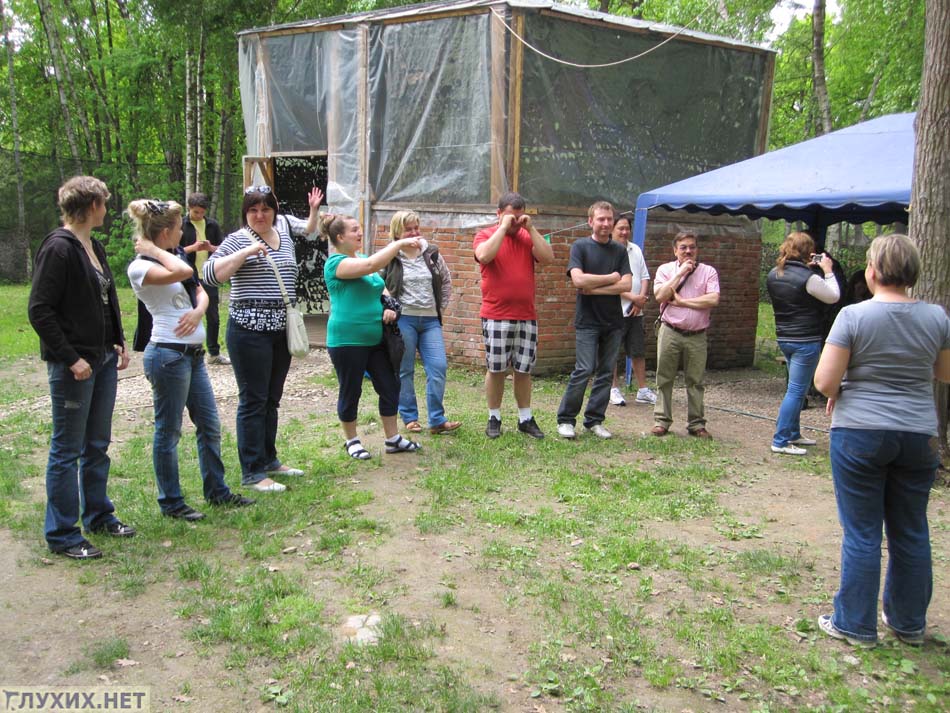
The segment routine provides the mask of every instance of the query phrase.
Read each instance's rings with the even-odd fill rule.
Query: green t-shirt
[[[383,308],[380,300],[385,284],[383,278],[377,273],[354,279],[340,279],[336,277],[337,266],[347,255],[337,253],[329,257],[325,264],[324,275],[329,294],[331,306],[327,329],[327,347],[356,346],[375,346],[382,341],[382,316]],[[360,253],[357,257],[366,257]]]

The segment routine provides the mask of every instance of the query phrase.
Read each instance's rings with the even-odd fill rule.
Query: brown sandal
[[[414,433],[422,433],[423,429],[422,425],[417,421],[413,420],[405,424],[405,430]]]
[[[657,425],[652,428],[651,432],[653,436],[661,437],[667,435],[669,431],[668,428],[661,425]]]

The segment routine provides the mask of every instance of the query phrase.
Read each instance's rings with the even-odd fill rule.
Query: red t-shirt
[[[481,276],[482,305],[480,311],[480,318],[499,320],[536,320],[535,301],[535,284],[533,246],[531,236],[526,229],[520,228],[515,236],[506,235],[494,260],[486,264],[480,264]],[[491,237],[497,229],[497,225],[483,229],[474,237],[473,249]]]

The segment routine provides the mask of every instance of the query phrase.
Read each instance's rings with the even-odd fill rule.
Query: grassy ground
[[[134,540],[101,542],[109,556],[98,563],[57,562],[62,589],[94,597],[105,588],[132,617],[140,603],[172,609],[201,667],[176,683],[175,704],[222,710],[195,692],[206,676],[227,696],[240,695],[252,709],[261,703],[299,711],[662,710],[944,710],[950,693],[950,659],[942,636],[918,651],[885,639],[876,650],[852,650],[819,634],[814,621],[815,609],[827,610],[834,587],[831,571],[807,542],[794,546],[776,536],[783,524],[748,517],[736,508],[741,488],[783,466],[753,466],[735,456],[735,444],[631,435],[604,442],[591,438],[530,442],[509,431],[489,448],[479,428],[485,417],[480,373],[451,371],[452,415],[467,422],[457,436],[426,439],[423,454],[356,463],[342,454],[333,410],[309,405],[282,421],[279,448],[286,462],[306,467],[308,474],[285,493],[238,512],[210,512],[206,521],[192,526],[160,517],[154,503],[148,421],[132,427],[115,448],[111,483],[125,518],[142,532]],[[16,409],[0,418],[0,523],[29,549],[18,567],[42,569],[42,471],[49,426],[45,410]],[[81,646],[59,684],[74,684],[143,654],[139,638],[103,634]],[[0,288],[8,309],[0,336],[0,352],[12,357],[33,352],[31,331],[22,336],[23,288]],[[337,631],[340,614],[374,611],[384,614],[380,645],[361,648],[342,641]],[[491,655],[482,655],[478,643],[495,635],[478,629],[459,647],[457,629],[505,615],[515,622]],[[182,439],[182,480],[196,500],[198,479],[192,438]],[[778,471],[827,490],[827,459],[815,457],[806,472]],[[535,404],[551,411],[564,387],[556,378],[537,383]],[[228,432],[223,449],[229,474],[237,472],[235,443]],[[368,406],[361,411],[361,431],[378,435],[378,425]],[[760,343],[770,340],[767,305],[760,313]],[[332,377],[313,377],[313,392],[335,387]],[[148,671],[129,669],[124,683],[147,680]],[[437,570],[437,582],[424,590],[416,585]]]

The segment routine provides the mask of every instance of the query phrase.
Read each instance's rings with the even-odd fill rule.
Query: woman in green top
[[[337,412],[346,438],[345,447],[350,456],[357,459],[367,459],[371,457],[357,436],[356,421],[364,374],[368,372],[379,398],[379,411],[386,437],[385,448],[387,453],[419,451],[419,444],[403,437],[397,430],[397,413],[400,384],[382,340],[382,325],[397,320],[397,312],[387,307],[388,293],[379,272],[403,249],[419,248],[419,238],[407,238],[393,242],[382,250],[368,257],[358,252],[362,248],[363,233],[358,222],[351,217],[327,215],[321,228],[337,251],[326,260],[324,274],[331,305],[327,331],[328,352],[339,380]]]

